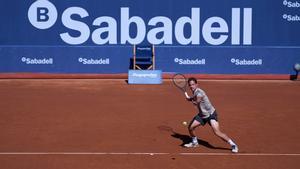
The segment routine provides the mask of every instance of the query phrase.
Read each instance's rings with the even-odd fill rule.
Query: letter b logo
[[[37,21],[40,22],[45,22],[49,20],[49,16],[47,15],[49,12],[50,11],[46,8],[42,8],[38,7],[37,10]]]
[[[31,24],[35,27],[39,29],[47,29],[54,25],[57,19],[57,12],[56,8],[50,1],[46,0],[37,0],[37,1],[33,3],[30,7],[28,11],[28,18]]]

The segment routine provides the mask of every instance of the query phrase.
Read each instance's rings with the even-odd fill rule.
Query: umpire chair
[[[133,69],[136,70],[155,70],[155,49],[153,44],[149,44],[151,45],[134,45],[133,48]]]

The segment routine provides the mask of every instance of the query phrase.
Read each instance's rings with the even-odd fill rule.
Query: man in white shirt
[[[191,137],[192,137],[192,142],[184,145],[186,147],[197,147],[199,146],[197,137],[196,136],[194,132],[194,131],[197,127],[202,125],[203,127],[207,122],[211,126],[214,132],[214,134],[221,138],[223,140],[230,144],[232,152],[237,154],[238,150],[238,146],[224,133],[220,131],[219,123],[217,117],[217,113],[215,109],[209,100],[209,99],[204,91],[198,87],[197,80],[198,79],[193,78],[189,78],[188,80],[188,84],[193,94],[193,96],[191,97],[187,97],[187,100],[193,103],[198,108],[199,112],[192,120],[189,125],[188,129]]]

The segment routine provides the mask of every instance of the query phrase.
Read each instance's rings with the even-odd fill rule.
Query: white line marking
[[[300,156],[300,153],[239,153],[233,154],[235,153],[161,153],[155,152],[151,153],[135,152],[0,152],[0,155],[171,155],[190,156]]]
[[[300,154],[298,153],[235,153],[237,154],[233,153],[178,153],[181,155],[202,156],[300,156]]]

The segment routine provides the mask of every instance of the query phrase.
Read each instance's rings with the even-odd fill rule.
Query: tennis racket
[[[190,98],[187,93],[186,90],[187,84],[187,80],[185,76],[182,74],[179,73],[175,74],[172,78],[173,84],[185,94],[186,98],[190,99],[188,98]]]

